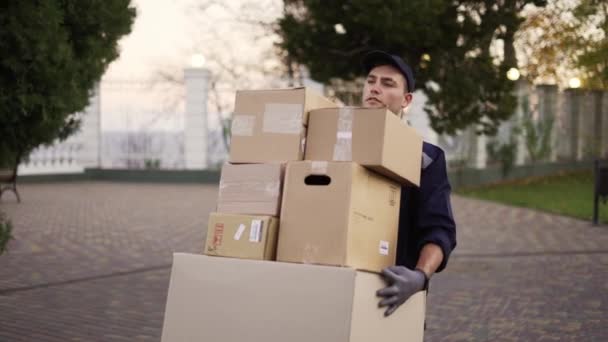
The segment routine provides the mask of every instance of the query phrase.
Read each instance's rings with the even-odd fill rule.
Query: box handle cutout
[[[330,184],[331,183],[331,179],[329,176],[325,175],[310,175],[305,178],[305,183],[306,185],[319,186],[326,186]]]

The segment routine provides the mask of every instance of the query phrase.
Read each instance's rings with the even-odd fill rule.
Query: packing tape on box
[[[236,136],[253,136],[254,129],[255,123],[255,115],[242,115],[238,114],[233,117],[231,128],[231,135]]]
[[[219,187],[220,189],[220,197],[224,191],[230,191],[235,189],[239,189],[239,192],[263,193],[266,195],[276,197],[280,195],[281,181],[236,181],[226,182],[220,181]]]
[[[321,174],[323,175],[327,174],[328,165],[327,161],[312,161],[311,170],[313,175],[314,174]]]
[[[265,105],[263,117],[263,132],[270,133],[293,134],[301,134],[304,125],[303,120],[303,105],[299,104],[273,103],[269,103]]]
[[[340,108],[338,118],[338,124],[336,138],[336,143],[334,146],[333,160],[338,161],[352,161],[352,139],[353,117],[353,113],[352,108],[346,107],[344,108]]]

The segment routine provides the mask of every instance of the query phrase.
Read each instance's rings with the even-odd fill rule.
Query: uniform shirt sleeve
[[[433,243],[439,246],[443,253],[443,260],[436,272],[442,271],[446,266],[450,255],[456,244],[456,225],[453,216],[450,197],[451,193],[451,187],[448,180],[445,157],[444,152],[439,149],[437,155],[432,157],[424,156],[429,159],[424,162],[428,165],[422,171],[420,191],[420,203],[418,215],[417,233],[418,239],[417,247],[418,255],[425,244],[429,243]]]

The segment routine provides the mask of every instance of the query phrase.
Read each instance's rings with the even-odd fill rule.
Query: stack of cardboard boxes
[[[222,169],[217,210],[210,215],[204,255],[175,254],[164,322],[162,341],[341,341],[346,342],[379,340],[404,341],[422,341],[425,303],[424,293],[416,294],[391,316],[385,318],[374,292],[386,285],[378,274],[383,268],[395,264],[401,185],[419,186],[422,140],[414,131],[385,109],[341,108],[307,88],[274,90],[242,91],[237,92],[232,129],[230,160]]]

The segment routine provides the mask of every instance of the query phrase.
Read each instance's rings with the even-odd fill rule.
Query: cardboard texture
[[[206,255],[263,260],[276,260],[276,253],[278,226],[279,222],[277,218],[268,216],[258,216],[216,213],[211,213],[208,222],[207,236],[204,251]]]
[[[375,296],[375,291],[385,286],[379,275],[346,268],[226,258],[216,258],[200,255],[178,253],[174,256],[163,327],[162,342],[204,341],[225,342],[257,341],[272,342],[358,342],[381,341],[422,342],[426,299],[424,291],[413,296],[389,317],[383,317],[384,310],[377,306],[379,298]]]
[[[307,142],[305,156],[305,160],[340,161],[353,161],[372,169],[402,184],[419,186],[420,182],[422,151],[422,138],[415,130],[404,123],[395,115],[387,109],[374,109],[351,107],[322,109],[312,111],[309,115]]]
[[[318,162],[303,161],[288,163],[286,173],[280,222],[281,228],[277,250],[277,261],[344,266],[376,272],[395,263],[401,188],[398,183],[352,162]],[[324,185],[314,185],[324,181],[330,184]]]
[[[294,88],[290,89],[256,90],[241,90],[236,92],[235,110],[233,116],[231,136],[230,163],[251,163],[284,162],[292,160],[302,160],[304,156],[304,148],[306,137],[306,127],[308,120],[308,112],[315,109],[331,107],[338,107],[335,103],[308,88]]]
[[[222,167],[217,207],[217,212],[224,213],[228,213],[258,215],[279,216],[281,199],[282,185],[285,165],[273,163],[263,164],[235,164],[225,163]]]

